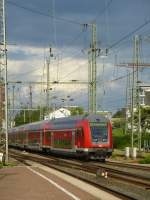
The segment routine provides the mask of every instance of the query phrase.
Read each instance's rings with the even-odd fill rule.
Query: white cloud
[[[10,60],[8,55],[8,75],[10,75],[10,78],[8,79],[15,79],[15,75],[18,79],[19,78],[22,80],[32,80],[33,75],[34,76],[38,76],[42,74],[43,60],[44,62],[42,51],[44,49],[40,48],[37,48],[29,46],[10,46],[9,49],[9,53],[11,56],[11,53],[15,53],[15,58]],[[18,60],[17,55],[19,58],[21,55],[22,59],[20,58]]]
[[[44,52],[43,48],[34,47],[28,46],[10,46],[9,49],[9,54],[15,54],[15,56],[13,59],[13,55],[10,60],[8,55],[8,81],[20,81],[24,82],[41,81],[41,76],[43,72],[44,62]],[[50,80],[52,81],[56,81],[58,76],[60,81],[66,82],[72,80],[87,81],[87,69],[88,67],[87,60],[83,58],[75,58],[68,54],[63,59],[58,62],[55,58],[51,58],[50,71]],[[87,92],[87,85],[72,84],[68,84],[60,85],[55,84],[50,86],[54,89],[51,91],[52,95],[56,94],[61,98],[70,93],[80,93],[81,88]],[[39,101],[40,93],[41,89],[40,85],[35,86],[34,84],[33,89],[33,101],[35,101],[34,95],[35,97],[36,95],[36,101]],[[27,85],[21,85],[21,95],[23,94],[24,98],[28,99],[25,101],[29,101],[29,89],[27,89]],[[46,65],[44,71],[45,73],[43,81],[47,82],[46,81]],[[46,83],[43,89],[45,88],[46,90]],[[44,92],[42,96],[45,96]],[[17,56],[21,58],[18,59]],[[55,51],[57,50],[56,48]]]

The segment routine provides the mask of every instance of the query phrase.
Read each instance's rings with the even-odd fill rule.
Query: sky
[[[150,50],[150,1],[148,0],[66,0],[13,0],[6,0],[6,12],[8,55],[8,77],[9,81],[46,81],[46,61],[49,53],[48,51],[51,46],[53,57],[50,58],[50,80],[55,81],[67,81],[74,80],[87,81],[88,77],[87,68],[88,70],[88,50],[90,46],[91,34],[91,26],[84,28],[83,24],[87,24],[96,23],[97,31],[97,48],[101,48],[101,54],[97,58],[97,110],[105,110],[113,112],[125,106],[126,96],[126,78],[115,80],[120,77],[126,75],[127,71],[132,69],[117,67],[115,63],[128,62],[133,62],[133,38],[135,34],[141,35],[141,43],[140,60],[149,64]],[[55,85],[50,86],[52,87],[51,95],[52,99],[51,102],[53,106],[70,105],[76,105],[83,106],[86,110],[88,105],[87,86],[78,84],[70,85]],[[29,84],[20,85],[16,83],[15,90],[16,95],[15,100],[16,107],[29,103]],[[32,85],[33,99],[33,105],[38,105],[41,101],[45,103],[45,96],[44,92],[45,86],[41,88],[36,84]],[[141,81],[150,82],[150,69],[144,67],[140,73],[140,77]],[[12,86],[10,83],[9,88],[9,94],[11,100],[12,98]],[[60,100],[63,98],[67,99],[65,103]],[[104,54],[106,49],[108,49],[108,55]],[[69,101],[72,97],[75,101]]]

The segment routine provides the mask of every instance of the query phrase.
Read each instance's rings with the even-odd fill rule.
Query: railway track
[[[106,161],[107,165],[115,166],[114,165],[116,166],[129,168],[140,169],[144,171],[145,169],[145,171],[150,170],[150,166],[143,166],[132,163],[128,164],[130,163],[123,163],[112,161],[107,161],[107,163]]]
[[[126,171],[121,171],[121,169],[114,169],[114,165],[111,165],[102,163],[102,164],[94,162],[85,162],[77,160],[62,159],[62,158],[44,156],[42,155],[27,154],[21,153],[23,154],[11,152],[11,156],[27,165],[29,165],[29,161],[37,162],[43,165],[53,168],[62,172],[64,172],[70,175],[83,180],[103,189],[127,199],[131,199],[148,200],[150,195],[150,177],[146,176],[146,177],[141,175],[141,172],[140,174]],[[106,172],[107,174],[107,179],[106,176]],[[101,175],[104,174],[104,176]],[[140,170],[142,169],[137,169]]]

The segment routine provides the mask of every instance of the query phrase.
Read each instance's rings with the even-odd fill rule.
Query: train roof
[[[12,128],[11,131],[16,132],[20,130],[25,130],[23,131],[30,130],[35,130],[33,131],[44,129],[44,128],[47,129],[51,128],[54,129],[71,128],[75,128],[76,124],[81,121],[84,120],[88,120],[90,122],[99,122],[104,123],[108,121],[108,118],[103,115],[95,114],[88,114],[90,115],[86,115],[72,116],[68,117],[60,118],[49,120],[40,121],[27,124]]]
[[[61,118],[59,118],[51,120],[45,120],[47,121],[55,123],[68,122],[74,121],[87,120],[91,122],[99,122],[97,121],[101,122],[105,122],[108,121],[108,118],[104,117],[106,116],[95,114],[90,114],[88,115],[82,115],[76,116],[72,116]]]

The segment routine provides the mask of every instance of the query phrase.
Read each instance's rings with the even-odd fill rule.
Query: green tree
[[[150,132],[149,134],[150,128],[150,107],[141,107],[141,123],[143,135],[143,140],[146,139],[150,140]]]
[[[26,107],[24,108],[16,115],[15,120],[15,126],[17,126],[28,123],[33,122],[39,121],[41,120],[40,117],[40,108],[39,106],[35,109],[37,110],[28,110]],[[46,108],[44,108],[46,107],[42,108],[43,113],[47,112],[46,111]]]
[[[68,109],[71,111],[71,115],[74,115],[72,116],[77,115],[82,115],[84,113],[84,109],[81,107],[75,107]]]
[[[40,118],[40,107],[38,106],[36,110],[28,110],[26,107],[24,108],[16,115],[15,120],[15,126],[19,126],[20,125],[29,123],[38,121],[42,120]],[[84,113],[84,111],[82,107],[75,107],[70,109],[71,113],[71,115],[80,115]],[[44,108],[42,108],[43,113],[42,111],[43,115],[44,114],[48,113],[47,109],[46,108],[45,106]],[[51,109],[49,109],[49,112],[51,111],[53,110]]]
[[[113,115],[113,118],[125,118],[125,111],[126,113],[125,108],[123,108],[119,110]]]
[[[149,129],[150,131],[150,107],[140,107],[141,115],[141,125],[143,132],[147,132],[145,131]],[[135,114],[135,123],[138,124],[138,109],[137,112]]]

